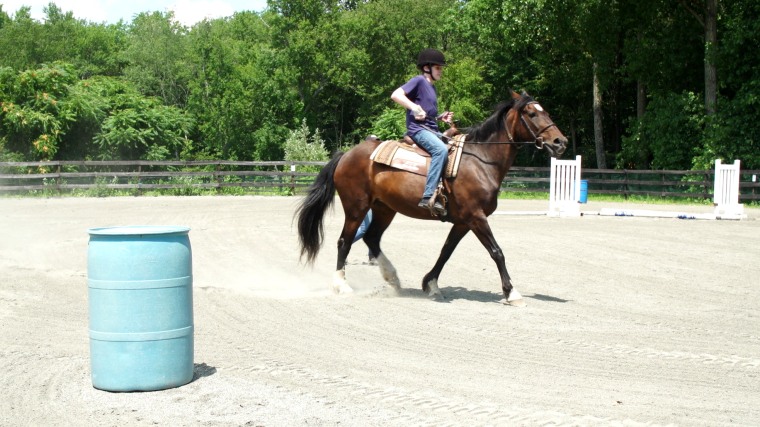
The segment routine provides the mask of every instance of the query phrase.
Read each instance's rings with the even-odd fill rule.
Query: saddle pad
[[[426,152],[424,156],[417,151],[423,151],[416,146],[410,146],[409,144],[395,140],[389,140],[381,143],[373,152],[370,157],[373,161],[406,171],[421,175],[426,176],[429,167],[430,157]],[[465,135],[457,135],[449,145],[448,161],[444,176],[448,178],[456,177],[458,170],[461,157],[462,148],[464,144]]]

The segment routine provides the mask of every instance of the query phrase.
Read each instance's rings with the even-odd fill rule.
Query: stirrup
[[[443,216],[447,215],[447,211],[445,207],[442,203],[438,201],[436,197],[437,193],[433,194],[435,195],[426,200],[423,198],[418,204],[419,207],[423,207],[427,208],[430,212],[432,216]]]
[[[448,200],[444,193],[443,179],[441,177],[431,199],[435,200],[434,209],[439,212],[441,216],[447,216],[447,208]],[[441,205],[439,210],[436,205]]]

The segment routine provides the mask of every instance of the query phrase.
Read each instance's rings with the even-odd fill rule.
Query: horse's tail
[[[313,184],[309,187],[307,195],[300,204],[296,212],[298,219],[298,231],[300,246],[300,260],[306,255],[307,264],[313,264],[322,244],[324,233],[323,220],[326,209],[332,205],[334,201],[335,187],[333,177],[338,164],[344,153],[340,151],[322,168]]]

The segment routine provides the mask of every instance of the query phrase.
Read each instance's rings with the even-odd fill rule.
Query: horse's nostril
[[[552,141],[554,142],[554,147],[556,147],[555,152],[557,156],[563,155],[564,151],[565,153],[567,140],[563,138],[556,138]]]

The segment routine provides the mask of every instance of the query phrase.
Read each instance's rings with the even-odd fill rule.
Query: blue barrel
[[[588,181],[586,180],[580,180],[580,189],[579,202],[584,204],[587,203],[588,189]]]
[[[89,229],[88,270],[89,326],[92,383],[95,388],[110,391],[152,391],[181,386],[193,379],[193,359],[192,256],[187,227],[165,226],[129,226]]]

